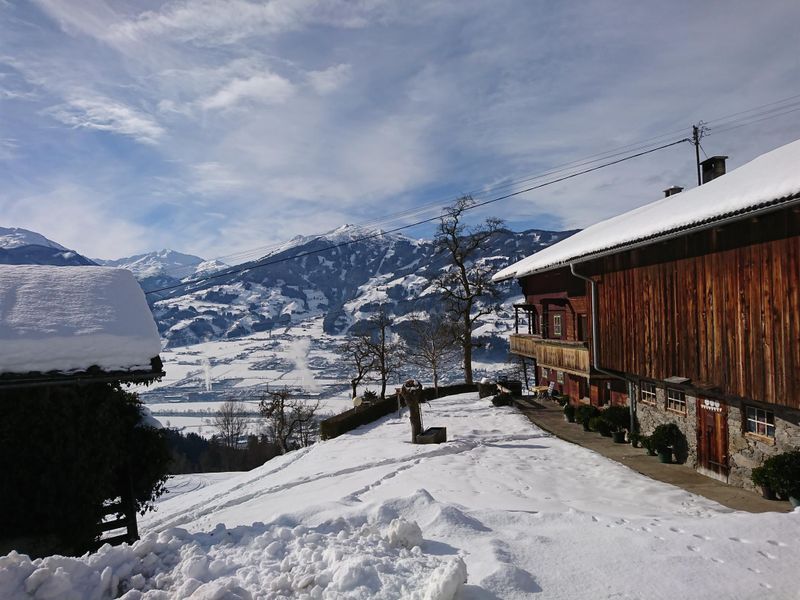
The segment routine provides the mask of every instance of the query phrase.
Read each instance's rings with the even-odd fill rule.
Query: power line
[[[379,231],[317,249],[309,250],[290,256],[283,257],[268,261],[230,269],[225,271],[179,284],[155,289],[144,293],[148,295],[180,288],[187,287],[254,269],[273,265],[313,255],[365,241],[435,221],[440,219],[443,215],[439,215],[384,231]],[[579,176],[611,166],[682,143],[692,141],[688,138],[684,138],[650,149],[646,150],[605,163],[598,165],[548,181],[487,200],[472,204],[464,210],[473,210],[503,200],[523,194]]]

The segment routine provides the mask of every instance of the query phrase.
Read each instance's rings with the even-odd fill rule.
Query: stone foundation
[[[784,452],[800,448],[800,411],[778,406],[734,401],[727,404],[728,454],[729,473],[726,481],[730,484],[750,489],[754,489],[750,476],[753,468],[760,465],[769,457]],[[686,438],[688,448],[684,460],[678,460],[698,469],[697,456],[697,396],[692,396],[689,391],[685,393],[687,411],[686,416],[666,409],[666,385],[656,384],[656,405],[642,403],[639,385],[635,383],[634,387],[637,399],[637,414],[641,434],[650,436],[658,425],[671,422],[676,423]],[[775,439],[746,432],[745,408],[749,405],[773,412],[775,416]]]
[[[658,425],[665,424],[672,422],[676,423],[686,439],[687,447],[685,451],[676,456],[677,461],[696,468],[697,455],[696,448],[697,444],[696,435],[696,398],[685,394],[687,409],[686,415],[666,409],[666,388],[656,386],[656,405],[644,404],[640,400],[637,404],[637,416],[639,421],[640,433],[644,435],[651,435]],[[634,386],[636,397],[641,398],[638,384]]]

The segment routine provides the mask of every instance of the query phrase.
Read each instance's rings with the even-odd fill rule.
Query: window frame
[[[657,406],[658,403],[657,398],[657,387],[654,382],[646,381],[640,381],[639,388],[639,401],[643,404],[649,406]],[[645,390],[645,386],[646,386],[652,389]]]
[[[775,440],[775,415],[774,411],[770,411],[753,405],[745,405],[744,418],[744,430],[747,434],[761,438]],[[758,431],[759,425],[763,425],[764,434]],[[764,420],[759,419],[759,413],[763,413]],[[750,428],[751,421],[755,427],[752,431]],[[753,417],[750,416],[751,409],[753,412]],[[770,424],[770,416],[772,421]]]
[[[564,385],[565,380],[564,371],[557,370],[556,373],[556,380],[560,385]]]
[[[687,413],[687,404],[685,392],[676,388],[667,388],[665,403],[665,407],[667,411],[677,413],[685,416]],[[678,394],[680,397],[676,400],[670,396],[671,393]],[[674,405],[678,405],[677,409]]]
[[[563,323],[562,314],[558,313],[553,315],[553,337],[562,337],[563,333]]]

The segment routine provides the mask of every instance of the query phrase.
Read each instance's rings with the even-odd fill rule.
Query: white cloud
[[[2,210],[4,222],[40,233],[52,240],[89,257],[109,258],[129,255],[149,246],[151,233],[148,228],[120,216],[118,207],[107,201],[106,197],[94,190],[68,183],[53,185],[49,191],[3,201]]]
[[[92,97],[72,97],[67,103],[53,107],[46,111],[50,115],[63,123],[72,127],[92,129],[111,132],[132,137],[141,143],[154,144],[165,134],[164,129],[150,116],[119,102],[103,97],[96,96]]]
[[[352,78],[352,67],[348,64],[339,64],[323,70],[315,71],[311,71],[307,73],[307,77],[310,84],[319,94],[326,94],[335,91],[347,83]]]
[[[204,109],[227,109],[241,103],[253,103],[276,104],[281,103],[288,99],[294,93],[294,86],[286,79],[274,73],[265,73],[242,79],[235,79],[229,82],[211,96],[200,103]]]

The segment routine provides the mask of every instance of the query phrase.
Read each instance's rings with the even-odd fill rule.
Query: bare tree
[[[292,396],[288,388],[270,392],[260,401],[260,412],[268,421],[276,444],[282,454],[297,447],[307,446],[314,442],[316,436],[315,432],[318,425],[315,416],[320,407],[319,399],[313,403]]]
[[[438,398],[438,387],[440,374],[445,367],[454,361],[458,353],[458,346],[456,336],[451,323],[440,314],[435,313],[426,318],[415,318],[410,321],[410,331],[404,352],[406,360],[413,365],[429,371],[432,375],[435,394]]]
[[[476,203],[471,196],[463,196],[456,201],[441,218],[434,241],[438,252],[447,256],[450,264],[433,282],[443,297],[448,312],[457,324],[458,337],[463,353],[463,365],[466,382],[471,384],[473,380],[472,367],[472,352],[476,345],[472,338],[472,333],[481,318],[493,312],[499,295],[498,289],[491,279],[492,269],[490,265],[478,260],[478,256],[502,227],[502,219],[488,218],[479,226],[467,228],[463,222],[464,213]]]
[[[353,399],[357,396],[357,387],[374,367],[374,358],[372,350],[370,346],[368,336],[361,336],[349,335],[344,344],[342,345],[341,350],[348,363],[355,370],[355,375],[351,378],[352,394]]]
[[[242,401],[229,400],[224,402],[216,413],[213,419],[213,424],[219,433],[221,443],[230,448],[236,448],[240,439],[245,433],[247,429],[248,419],[248,415],[246,407]]]
[[[372,357],[372,369],[378,373],[381,384],[380,398],[384,400],[388,379],[400,368],[402,345],[393,339],[390,330],[391,318],[382,305],[378,312],[369,319],[370,331],[363,337]]]

